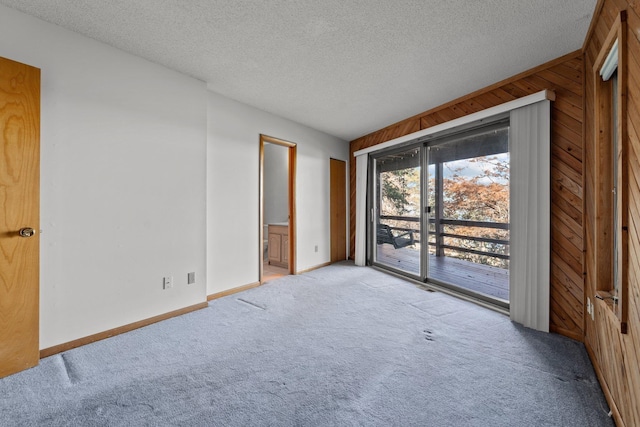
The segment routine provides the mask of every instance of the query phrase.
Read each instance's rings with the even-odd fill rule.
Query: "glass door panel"
[[[421,227],[421,150],[419,146],[411,149],[384,155],[375,159],[374,169],[375,191],[374,222],[373,226],[375,235],[374,256],[374,262],[422,278],[421,259],[421,244],[422,240]]]
[[[493,299],[508,302],[509,298],[509,172],[508,127],[507,123],[438,141],[428,147],[427,206],[429,229],[428,273],[429,279]]]

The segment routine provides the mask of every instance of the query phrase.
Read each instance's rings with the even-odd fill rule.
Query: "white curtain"
[[[356,157],[356,218],[355,251],[355,265],[360,266],[366,265],[366,246],[367,200],[366,196],[367,192],[367,184],[368,154],[363,154]]]
[[[510,234],[510,315],[512,320],[530,328],[549,332],[550,302],[550,135],[550,101],[546,100],[511,111],[510,118],[511,171]]]

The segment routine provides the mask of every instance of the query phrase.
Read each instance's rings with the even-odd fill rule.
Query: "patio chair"
[[[396,250],[397,249],[412,245],[415,243],[414,237],[412,231],[403,231],[395,235],[394,234],[391,227],[387,225],[383,224],[377,224],[377,244],[383,244],[385,243],[392,244]]]

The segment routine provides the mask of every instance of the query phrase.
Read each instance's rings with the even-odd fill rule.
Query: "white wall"
[[[318,131],[209,92],[208,98],[207,203],[208,236],[207,249],[208,295],[258,281],[262,243],[259,239],[259,135],[262,134],[297,143],[297,270],[301,271],[330,261],[329,194],[329,158],[348,160],[348,143]],[[314,252],[315,244],[319,250]]]
[[[42,68],[41,158],[41,349],[204,301],[206,297],[205,253],[206,165],[206,87],[204,83],[7,8],[0,6],[0,56]],[[174,289],[162,290],[162,278],[173,274],[175,281]],[[186,285],[187,272],[196,271],[196,285]]]
[[[289,213],[288,204],[288,147],[281,146],[276,144],[264,143],[264,177],[263,181],[264,189],[264,224],[287,222]]]
[[[205,301],[206,295],[257,282],[260,255],[258,195],[259,133],[298,143],[297,198],[297,271],[320,265],[330,260],[329,219],[329,157],[348,160],[348,142],[209,92],[204,83],[0,5],[0,55],[42,69],[41,114],[41,187],[40,348],[46,348]],[[173,275],[174,289],[162,290],[162,277]],[[196,271],[196,284],[186,285],[187,272]]]

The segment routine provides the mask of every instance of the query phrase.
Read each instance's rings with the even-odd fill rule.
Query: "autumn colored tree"
[[[474,221],[503,224],[509,224],[509,160],[508,153],[497,156],[480,157],[466,160],[466,167],[459,166],[453,168],[451,176],[443,180],[443,218],[448,219]],[[509,231],[504,229],[477,227],[462,225],[447,225],[442,228],[445,233],[471,237],[466,239],[457,237],[448,237],[444,238],[444,244],[492,254],[508,255],[508,245],[496,242],[491,240],[509,241]],[[504,268],[508,268],[508,260],[487,255],[483,255],[450,249],[445,249],[445,255],[483,264]],[[477,170],[475,174],[468,174],[469,168]],[[474,240],[473,238],[490,239],[490,241]]]
[[[509,224],[509,156],[507,152],[499,155],[482,157],[445,163],[443,167],[447,169],[442,185],[443,189],[442,217],[446,219],[487,222],[505,224]],[[417,230],[419,226],[416,220],[420,217],[420,167],[394,170],[380,173],[380,207],[382,216],[400,216],[416,218],[412,221],[387,220],[386,223],[398,229],[412,229]],[[457,225],[446,225],[441,228],[444,233],[467,237],[468,238],[445,236],[443,244],[488,253],[484,255],[446,248],[445,255],[483,264],[504,268],[508,268],[508,260],[490,256],[490,254],[499,254],[508,255],[508,245],[494,241],[509,241],[509,231],[503,229]],[[429,196],[428,205],[435,209],[435,180],[431,172],[429,182]],[[430,252],[434,254],[435,224],[430,224]],[[420,241],[418,232],[415,237]]]

